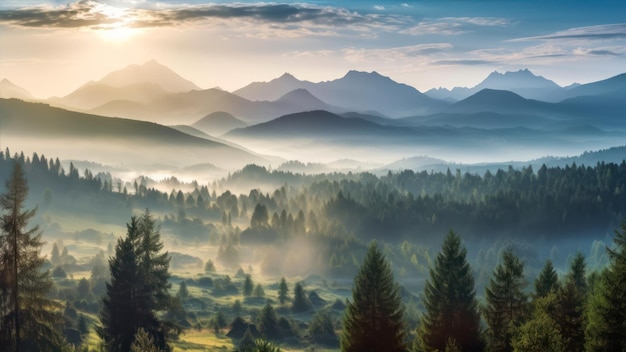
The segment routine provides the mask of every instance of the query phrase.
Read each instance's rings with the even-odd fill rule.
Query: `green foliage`
[[[251,219],[250,223],[250,227],[256,229],[269,227],[269,216],[267,208],[264,204],[257,204],[254,209]]]
[[[288,293],[289,291],[287,283],[285,277],[282,277],[280,283],[279,282],[278,294],[278,298],[280,303],[282,304],[286,303],[286,302],[288,298]]]
[[[352,291],[353,301],[347,301],[347,308],[344,316],[341,340],[341,351],[402,351],[406,349],[403,315],[404,309],[402,305],[399,286],[395,283],[390,265],[374,242],[370,246],[359,271],[355,279]]]
[[[278,319],[274,309],[268,302],[261,311],[258,317],[257,322],[257,327],[260,333],[267,338],[272,339],[277,339],[281,338],[280,329],[278,323]]]
[[[181,281],[177,295],[181,301],[184,301],[185,299],[189,298],[190,294],[185,281]]]
[[[535,297],[546,297],[549,293],[554,292],[559,289],[558,275],[552,264],[552,260],[547,260],[542,270],[536,280],[534,285],[535,287]]]
[[[135,338],[130,348],[130,352],[165,352],[155,345],[153,338],[142,328],[138,328]]]
[[[503,254],[502,263],[498,265],[494,271],[493,276],[485,292],[486,305],[484,309],[484,315],[487,325],[487,331],[488,347],[490,351],[497,352],[507,352],[512,350],[511,341],[512,336],[511,333],[513,329],[521,324],[526,316],[527,312],[527,297],[524,291],[525,284],[523,275],[524,267],[523,263],[515,256],[511,250],[506,250]]]
[[[291,308],[293,312],[298,313],[306,312],[312,308],[312,305],[305,292],[302,283],[298,282],[294,287],[294,297]]]
[[[428,350],[447,350],[449,341],[454,341],[456,347],[461,351],[474,351],[481,350],[484,344],[481,338],[480,317],[475,296],[474,280],[472,275],[472,271],[466,259],[466,249],[461,246],[461,240],[454,232],[450,231],[444,241],[442,248],[435,261],[435,267],[430,269],[430,279],[426,282],[424,294],[424,304],[426,311],[423,315],[420,334],[424,347]]]
[[[265,297],[265,293],[263,288],[261,284],[257,284],[254,290],[254,296],[257,298],[261,298]]]
[[[158,230],[155,226],[155,222],[147,210],[140,218],[132,217],[127,227],[127,236],[118,240],[115,256],[109,260],[111,276],[111,282],[107,284],[107,293],[104,298],[100,318],[101,325],[96,330],[110,351],[128,351],[138,327],[144,328],[160,349],[169,350],[168,339],[175,338],[181,330],[172,320],[161,320],[159,312],[168,312],[169,319],[181,314],[171,313],[175,310],[181,311],[180,301],[172,299],[168,292],[169,288],[169,256],[165,253],[159,253],[163,247]]]
[[[252,296],[254,288],[254,284],[251,278],[251,274],[246,274],[243,286],[242,292],[243,296],[248,297]]]
[[[516,329],[511,340],[511,346],[515,352],[543,352],[547,351],[556,352],[562,352],[569,351],[566,347],[565,341],[562,336],[558,325],[552,318],[558,309],[557,293],[552,291],[534,301],[534,310],[532,315],[529,320]]]
[[[608,253],[611,261],[608,269],[601,274],[600,278],[591,289],[588,312],[589,320],[586,330],[586,339],[585,346],[587,351],[601,351],[614,352],[626,350],[626,222],[626,217],[622,222],[619,230],[615,230],[614,248],[609,248]]]
[[[240,342],[238,347],[240,352],[254,352],[255,350],[255,346],[256,346],[254,337],[251,332],[249,326],[248,327],[245,332],[241,341]]]
[[[279,347],[273,342],[265,339],[257,339],[255,342],[254,352],[279,352],[281,351]]]
[[[559,326],[561,333],[566,344],[566,351],[579,352],[584,350],[585,341],[584,334],[586,323],[585,309],[586,305],[587,289],[587,285],[585,275],[585,267],[584,256],[579,252],[575,257],[571,264],[570,271],[567,276],[565,283],[558,292],[559,308],[556,313],[555,321]]]
[[[21,164],[18,162],[13,165],[12,173],[6,182],[6,192],[0,196],[0,337],[0,346],[9,350],[36,351],[52,351],[60,349],[64,343],[59,330],[61,317],[59,313],[60,305],[47,297],[53,285],[48,271],[43,270],[45,259],[39,255],[42,246],[41,233],[37,226],[27,230],[29,222],[35,214],[35,210],[23,210],[28,193],[28,186]]]
[[[210,274],[215,272],[216,270],[215,266],[212,260],[209,259],[206,263],[204,269],[205,273]]]

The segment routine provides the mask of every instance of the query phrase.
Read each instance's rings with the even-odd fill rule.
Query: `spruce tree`
[[[558,280],[558,276],[555,270],[551,261],[547,260],[542,270],[536,280],[534,285],[535,287],[535,297],[539,298],[547,296],[552,291],[558,290],[559,286]]]
[[[283,304],[287,301],[288,297],[288,291],[289,291],[285,277],[282,277],[280,282],[279,285],[278,294],[278,298],[280,303]]]
[[[311,309],[312,305],[306,294],[302,285],[299,281],[294,287],[294,299],[292,303],[292,311],[296,313],[300,313],[305,312]]]
[[[102,302],[102,309],[100,313],[100,325],[96,329],[108,352],[124,352],[129,350],[135,338],[135,334],[139,328],[143,327],[144,313],[148,310],[146,301],[140,293],[142,290],[140,276],[140,271],[134,247],[129,236],[124,239],[120,238],[115,249],[115,256],[109,259],[111,281],[106,284],[106,294]],[[133,217],[128,225],[129,233],[137,230],[136,218]]]
[[[48,270],[43,271],[44,259],[39,253],[43,244],[38,226],[27,229],[29,222],[35,215],[35,209],[23,210],[28,192],[28,187],[21,163],[15,163],[12,173],[6,183],[6,193],[0,196],[0,346],[10,351],[49,351],[58,349],[64,342],[58,329],[61,317],[59,313],[60,305],[47,297],[53,284]]]
[[[343,329],[341,339],[341,351],[404,351],[406,348],[403,316],[404,308],[401,301],[399,286],[394,280],[390,265],[374,242],[369,248],[358,274],[355,278],[353,289],[353,302],[348,301],[343,323]]]
[[[566,342],[566,351],[579,352],[584,350],[585,338],[584,333],[586,325],[586,318],[584,311],[586,306],[587,286],[585,276],[585,269],[584,256],[579,252],[573,260],[564,285],[558,292],[559,308],[556,312],[556,321],[560,328],[561,334]]]
[[[426,282],[424,294],[424,303],[426,311],[422,318],[421,332],[420,337],[424,346],[428,350],[445,350],[448,340],[453,339],[460,351],[481,351],[485,345],[481,339],[480,317],[475,296],[474,280],[472,275],[472,271],[466,259],[466,249],[461,246],[461,239],[451,230],[443,242],[442,249],[435,261],[435,267],[430,269],[430,279]]]
[[[258,319],[257,326],[260,333],[265,337],[271,339],[278,339],[281,337],[280,328],[278,323],[278,319],[274,309],[268,301],[260,313]]]
[[[589,323],[586,329],[586,339],[585,346],[587,351],[597,352],[602,351],[611,352],[626,351],[626,218],[621,223],[620,230],[615,231],[614,248],[607,248],[611,262],[609,266],[601,275],[592,289],[588,310],[589,318]]]
[[[502,262],[495,269],[489,285],[485,292],[486,306],[484,310],[484,315],[487,325],[487,334],[489,350],[495,352],[508,352],[512,351],[511,340],[513,329],[522,323],[527,314],[527,297],[523,291],[525,285],[523,273],[524,266],[518,257],[517,258],[510,249],[504,252]]]
[[[251,274],[247,274],[246,273],[242,291],[244,297],[251,297],[254,289],[254,284],[251,278]]]

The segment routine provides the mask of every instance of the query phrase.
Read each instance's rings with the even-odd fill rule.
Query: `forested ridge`
[[[36,154],[31,157],[0,151],[0,178],[8,180],[3,202],[0,290],[2,345],[12,350],[27,350],[33,346],[19,342],[29,334],[45,336],[37,350],[93,349],[97,331],[99,349],[110,351],[169,350],[181,345],[179,331],[207,331],[221,339],[227,330],[235,349],[243,351],[278,350],[280,346],[360,350],[369,340],[367,329],[385,327],[366,346],[394,346],[393,350],[438,351],[621,351],[626,345],[624,311],[624,238],[626,231],[626,161],[583,166],[510,169],[480,175],[450,171],[443,173],[406,171],[379,176],[368,173],[300,175],[252,165],[210,184],[184,183],[172,178],[157,182],[143,176],[127,182],[105,174],[82,173],[71,164],[67,173],[58,159],[52,161]],[[75,213],[97,220],[96,224],[127,223],[126,234],[109,235],[96,231],[93,241],[110,247],[86,261],[74,258],[62,241],[56,240],[50,258],[39,252],[43,244],[33,220],[44,221],[43,231],[56,231],[49,219]],[[218,248],[216,256],[201,258],[202,272],[193,277],[170,273],[184,255],[170,252],[161,239],[161,230],[165,237],[191,246],[208,245]],[[36,283],[41,300],[36,314],[27,313],[22,290],[14,290],[12,270],[20,257],[13,254],[20,243],[32,248],[27,271],[16,276]],[[527,245],[535,240],[559,240],[579,235],[593,243],[590,255],[538,250]],[[468,258],[466,244],[478,240],[492,241],[491,247],[479,250],[476,259]],[[355,276],[351,297],[344,303],[345,291],[340,281]],[[266,250],[252,269],[250,252],[257,247]],[[71,274],[88,269],[91,274],[76,281]],[[605,248],[601,241],[607,233],[615,243]],[[339,281],[315,280],[314,272]],[[552,259],[565,263],[565,269],[554,269]],[[10,227],[19,216],[20,228]],[[284,279],[309,275],[309,279]]]

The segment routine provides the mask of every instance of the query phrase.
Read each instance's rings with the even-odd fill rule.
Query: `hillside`
[[[28,151],[37,146],[46,145],[46,150],[68,159],[89,160],[117,165],[121,163],[161,164],[182,166],[206,162],[222,167],[238,167],[253,162],[263,162],[262,158],[225,144],[191,136],[171,128],[153,123],[119,118],[110,118],[69,111],[42,104],[26,103],[21,101],[1,99],[0,104],[0,120],[3,142],[14,148]]]

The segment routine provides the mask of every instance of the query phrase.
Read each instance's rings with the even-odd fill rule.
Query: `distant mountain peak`
[[[297,78],[291,74],[287,72],[285,72],[279,77],[275,80],[297,80]]]
[[[141,83],[152,83],[157,85],[163,90],[171,92],[185,92],[193,90],[198,90],[202,89],[192,82],[184,78],[168,67],[152,59],[140,65],[136,64],[129,65],[122,69],[111,72],[94,84],[103,84],[115,87],[119,87]]]
[[[0,81],[0,98],[15,98],[24,100],[28,100],[33,98],[31,94],[25,89],[17,85],[9,80],[5,78]]]

